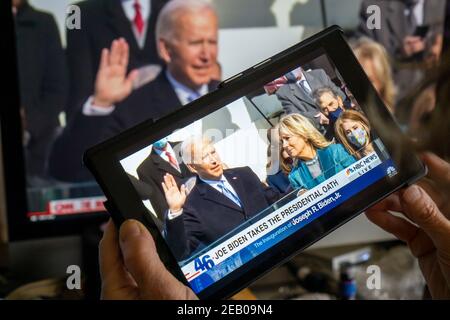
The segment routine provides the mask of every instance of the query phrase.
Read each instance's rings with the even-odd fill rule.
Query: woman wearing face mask
[[[282,165],[283,170],[287,171],[289,180],[293,189],[310,189],[343,170],[355,162],[355,158],[348,153],[341,144],[334,144],[326,140],[324,136],[310,123],[308,119],[298,114],[292,114],[281,119],[279,125],[280,142],[283,149],[293,161],[292,167]]]
[[[337,138],[344,146],[347,151],[358,159],[360,159],[374,151],[371,141],[370,125],[367,118],[362,113],[352,110],[343,111],[335,123],[335,133]]]

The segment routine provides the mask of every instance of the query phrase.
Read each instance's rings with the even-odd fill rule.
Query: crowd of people
[[[221,67],[218,61],[218,17],[210,2],[199,0],[144,1],[87,0],[80,3],[84,24],[82,30],[68,30],[66,50],[62,47],[54,17],[33,8],[26,0],[12,0],[16,29],[24,144],[27,157],[28,184],[41,187],[50,183],[91,181],[92,177],[82,165],[81,156],[88,147],[146,120],[156,121],[216,88],[220,80]],[[304,70],[301,66],[265,87],[267,93],[276,94],[284,113],[277,126],[269,130],[271,154],[277,153],[279,160],[269,162],[270,173],[263,183],[249,168],[229,168],[222,163],[211,141],[199,137],[180,142],[181,153],[175,152],[171,141],[161,140],[154,144],[151,153],[137,170],[138,178],[133,177],[143,199],[150,199],[167,238],[173,245],[175,255],[181,259],[204,247],[274,202],[291,190],[308,190],[376,149],[370,124],[344,84],[330,78],[323,69]],[[445,1],[373,0],[362,2],[358,39],[352,42],[354,52],[379,95],[405,128],[429,129],[431,138],[433,129],[444,128],[447,138],[449,126],[441,126],[448,103],[448,74],[441,74],[430,90],[432,105],[424,109],[402,103],[410,91],[441,61]],[[448,263],[441,257],[448,257],[448,163],[428,153],[423,159],[430,167],[430,178],[445,186],[439,194],[433,190],[434,183],[411,187],[388,199],[367,214],[370,219],[408,243],[421,263],[432,297],[450,297]],[[101,269],[104,281],[104,298],[189,298],[195,296],[166,271],[158,259],[148,230],[131,220],[122,226],[119,251],[117,233],[110,223],[101,246]],[[367,29],[367,6],[378,3],[383,12],[380,29]],[[403,212],[417,225],[402,221],[386,212],[391,209]],[[440,146],[438,155],[448,159],[450,151]],[[216,210],[228,217],[219,220],[209,213]],[[435,265],[439,266],[439,282],[431,272]],[[192,152],[201,154],[201,161],[193,162]],[[144,275],[151,275],[157,282],[146,279]],[[429,126],[431,121],[438,121],[439,125]],[[146,264],[154,273],[144,271]],[[66,117],[61,122],[61,111]]]

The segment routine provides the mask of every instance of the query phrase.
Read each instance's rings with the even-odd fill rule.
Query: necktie
[[[169,163],[177,170],[179,170],[178,162],[177,161],[169,151],[166,151],[164,152],[168,159],[169,159]]]
[[[304,91],[308,94],[312,93],[311,92],[311,91],[308,85],[307,86],[307,81],[303,79],[303,80],[300,81],[300,84]]]
[[[136,28],[138,35],[141,36],[144,28],[144,22],[141,11],[141,6],[138,0],[135,0],[134,6],[135,10],[135,17],[133,21],[134,24]]]
[[[221,190],[223,195],[224,195],[240,207],[242,207],[242,205],[239,198],[225,186],[224,181],[220,181],[220,182],[218,185]]]
[[[197,94],[192,94],[188,96],[187,101],[188,99],[188,103],[189,103],[199,98],[200,96],[200,95],[196,93]]]

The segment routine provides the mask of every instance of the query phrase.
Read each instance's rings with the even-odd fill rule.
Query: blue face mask
[[[367,139],[367,134],[365,130],[361,128],[356,128],[358,129],[353,130],[349,133],[347,135],[348,140],[356,147],[359,149],[365,146]]]
[[[164,139],[160,139],[160,140],[153,143],[153,147],[159,149],[164,149],[166,146],[168,142],[168,139],[166,138],[162,138]]]
[[[336,122],[336,121],[342,112],[343,110],[340,108],[339,108],[334,111],[329,113],[329,120],[333,121],[331,122]]]

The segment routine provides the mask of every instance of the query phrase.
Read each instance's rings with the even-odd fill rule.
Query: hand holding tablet
[[[189,286],[199,298],[223,298],[228,297],[381,200],[398,190],[412,184],[423,176],[426,170],[370,83],[347,44],[339,28],[331,27],[295,46],[223,82],[218,89],[187,105],[178,111],[155,122],[150,119],[87,151],[84,160],[108,198],[106,205],[117,225],[128,219],[140,220],[152,234],[163,264],[179,281]],[[192,173],[188,178],[176,181],[177,169],[169,166],[170,159],[162,153],[155,164],[154,170],[167,170],[161,181],[152,181],[154,189],[147,202],[141,200],[129,179],[130,175],[140,179],[138,167],[146,159],[141,156],[153,143],[165,138],[172,144],[174,157]],[[157,213],[155,208],[163,207],[151,197],[161,191],[169,209]],[[324,98],[339,105],[326,115],[321,112]],[[194,122],[196,129],[182,130],[181,141],[170,138],[175,130],[191,128]],[[272,180],[275,176],[289,186],[281,191]],[[263,106],[269,103],[276,112],[264,115]],[[265,139],[269,130],[278,133],[270,139]],[[316,100],[315,92],[328,93]],[[282,118],[271,116],[283,112]],[[271,150],[271,157],[267,160],[267,150]],[[264,89],[275,82],[270,91]],[[318,121],[318,113],[325,118]],[[183,185],[189,185],[189,194]]]

